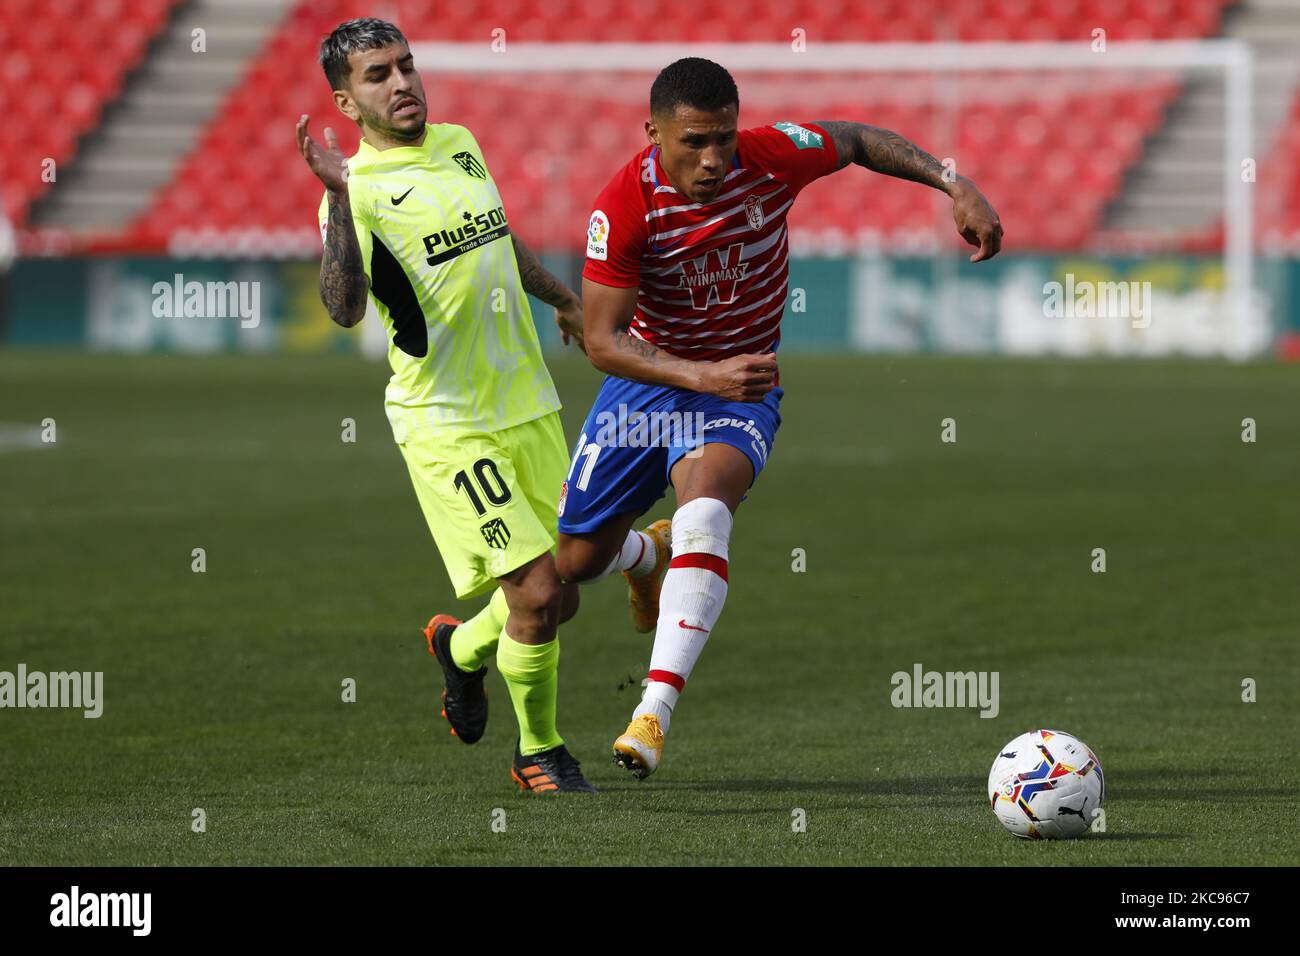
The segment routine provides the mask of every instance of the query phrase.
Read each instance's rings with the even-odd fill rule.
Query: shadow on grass
[[[682,814],[688,816],[734,816],[757,817],[772,815],[789,819],[792,808],[786,804],[776,806],[763,806],[720,808],[697,808],[669,807],[657,808],[659,812]],[[836,811],[861,811],[875,808],[855,803],[843,803],[835,804],[817,803],[814,808],[818,814]]]
[[[914,778],[904,780],[786,780],[776,779],[754,780],[743,779],[729,780],[656,780],[642,784],[614,785],[606,784],[601,787],[602,792],[632,792],[643,793],[651,791],[672,792],[680,791],[751,792],[755,794],[820,792],[864,796],[924,796],[930,799],[949,797],[965,799],[971,793],[982,794],[984,781],[928,778]]]
[[[1183,833],[1133,833],[1108,831],[1104,833],[1092,834],[1087,837],[1089,842],[1097,841],[1102,842],[1142,842],[1160,840],[1182,840],[1191,838],[1193,834]]]
[[[1117,788],[1113,791],[1107,789],[1107,806],[1114,800],[1146,800],[1162,802],[1216,802],[1247,799],[1294,803],[1297,795],[1296,789],[1276,787],[1265,788],[1243,785],[1239,788],[1183,789],[1172,791],[1168,788]]]
[[[985,778],[970,777],[960,778],[911,777],[898,779],[873,779],[799,780],[765,779],[678,780],[657,778],[646,783],[606,784],[600,788],[606,792],[633,793],[699,791],[753,794],[757,796],[779,793],[820,793],[870,797],[922,797],[934,805],[964,804],[974,798],[985,804]],[[1295,789],[1283,787],[1229,786],[1224,778],[1254,778],[1254,772],[1244,769],[1216,768],[1202,772],[1199,779],[1219,785],[1197,788],[1194,781],[1175,793],[1168,788],[1171,771],[1155,768],[1124,771],[1122,785],[1107,787],[1107,803],[1117,800],[1149,800],[1163,802],[1220,802],[1247,796],[1272,801],[1295,800]]]

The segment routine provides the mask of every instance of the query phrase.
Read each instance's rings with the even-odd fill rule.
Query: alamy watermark
[[[256,328],[260,323],[260,281],[185,281],[183,274],[175,273],[172,282],[159,281],[153,284],[151,290],[153,294],[152,313],[156,318],[238,318],[242,328]]]
[[[79,885],[72,885],[69,892],[53,894],[50,899],[51,911],[49,920],[51,926],[71,928],[84,927],[128,927],[134,936],[148,936],[151,931],[151,912],[152,894],[148,892],[99,893],[81,892]]]
[[[1051,281],[1043,285],[1043,315],[1048,318],[1129,318],[1134,329],[1144,329],[1150,327],[1152,314],[1152,284],[1148,281],[1104,281],[1076,280],[1075,273],[1066,273],[1065,282]]]
[[[82,709],[85,719],[98,719],[103,711],[103,672],[52,672],[28,671],[25,663],[18,663],[16,672],[0,671],[0,708],[65,708]]]
[[[895,687],[891,694],[891,705],[896,708],[980,708],[980,718],[995,718],[1000,710],[999,695],[1000,673],[996,671],[945,672],[924,671],[920,662],[913,664],[912,672],[898,671],[891,676],[891,684]]]
[[[619,403],[614,410],[603,410],[595,416],[596,432],[590,438],[590,443],[603,447],[624,447],[633,448],[691,446],[701,440],[708,425],[707,416],[702,412],[661,411],[649,412],[629,409],[625,403]]]

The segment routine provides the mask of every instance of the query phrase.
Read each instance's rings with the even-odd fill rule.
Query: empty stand
[[[0,181],[6,215],[16,224],[25,225],[32,202],[51,187],[43,175],[46,158],[54,161],[57,175],[75,158],[79,139],[98,124],[103,108],[119,94],[126,75],[141,62],[151,41],[162,31],[177,0],[43,0],[38,4],[0,4],[0,37],[4,37],[0,69],[0,80],[11,94],[0,130]]]
[[[1001,212],[1018,248],[1066,249],[1089,240],[1181,88],[1177,78],[1142,74],[1109,86],[1089,76],[1034,77],[956,76],[960,98],[946,106],[914,76],[739,75],[743,126],[780,120],[853,119],[894,129],[942,157],[960,157],[958,171],[977,180]],[[384,7],[413,41],[487,42],[502,28],[508,43],[551,41],[789,41],[793,29],[804,29],[808,41],[1089,40],[1094,23],[1112,40],[1209,36],[1220,27],[1225,0],[970,0],[958,5],[930,0],[825,0],[795,19],[781,12],[781,4],[743,0],[708,9],[658,0],[630,4],[601,0],[397,0]],[[296,257],[319,247],[315,218],[322,189],[294,151],[293,126],[300,113],[309,112],[318,139],[327,124],[337,130],[346,152],[356,150],[358,132],[336,109],[315,58],[320,38],[345,18],[373,13],[373,5],[355,0],[307,0],[297,3],[150,206],[131,226],[125,241],[137,246],[164,249],[178,236],[208,236],[217,253],[239,254],[242,242],[267,247],[258,232],[274,232],[274,252]],[[552,248],[577,249],[591,201],[610,176],[642,146],[648,76],[588,74],[452,76],[425,72],[431,119],[466,124],[480,140],[516,229],[529,240]],[[943,198],[910,184],[865,175],[837,177],[811,185],[792,218],[792,237],[806,247],[909,235],[947,236]],[[155,0],[130,5],[136,43],[120,42],[137,56],[170,4]],[[83,86],[101,94],[77,105],[89,122],[121,71]],[[61,129],[62,149],[66,156],[76,137]],[[66,12],[79,5],[64,1],[49,6]],[[6,199],[16,209],[31,199]]]

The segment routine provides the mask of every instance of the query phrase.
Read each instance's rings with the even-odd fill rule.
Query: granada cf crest
[[[486,170],[482,163],[471,153],[467,151],[463,151],[453,155],[452,159],[456,161],[467,174],[480,179],[486,179]]]
[[[744,202],[749,225],[756,231],[760,230],[764,222],[764,216],[761,199],[753,195],[749,195]]]
[[[500,518],[495,518],[482,525],[480,529],[487,544],[494,549],[505,549],[510,539],[510,533],[504,521]]]

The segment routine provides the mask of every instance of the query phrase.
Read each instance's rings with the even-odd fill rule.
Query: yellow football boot
[[[658,717],[652,714],[645,714],[633,719],[624,734],[617,738],[613,745],[614,762],[632,773],[639,779],[644,779],[655,771],[661,758],[664,742],[664,735]]]

